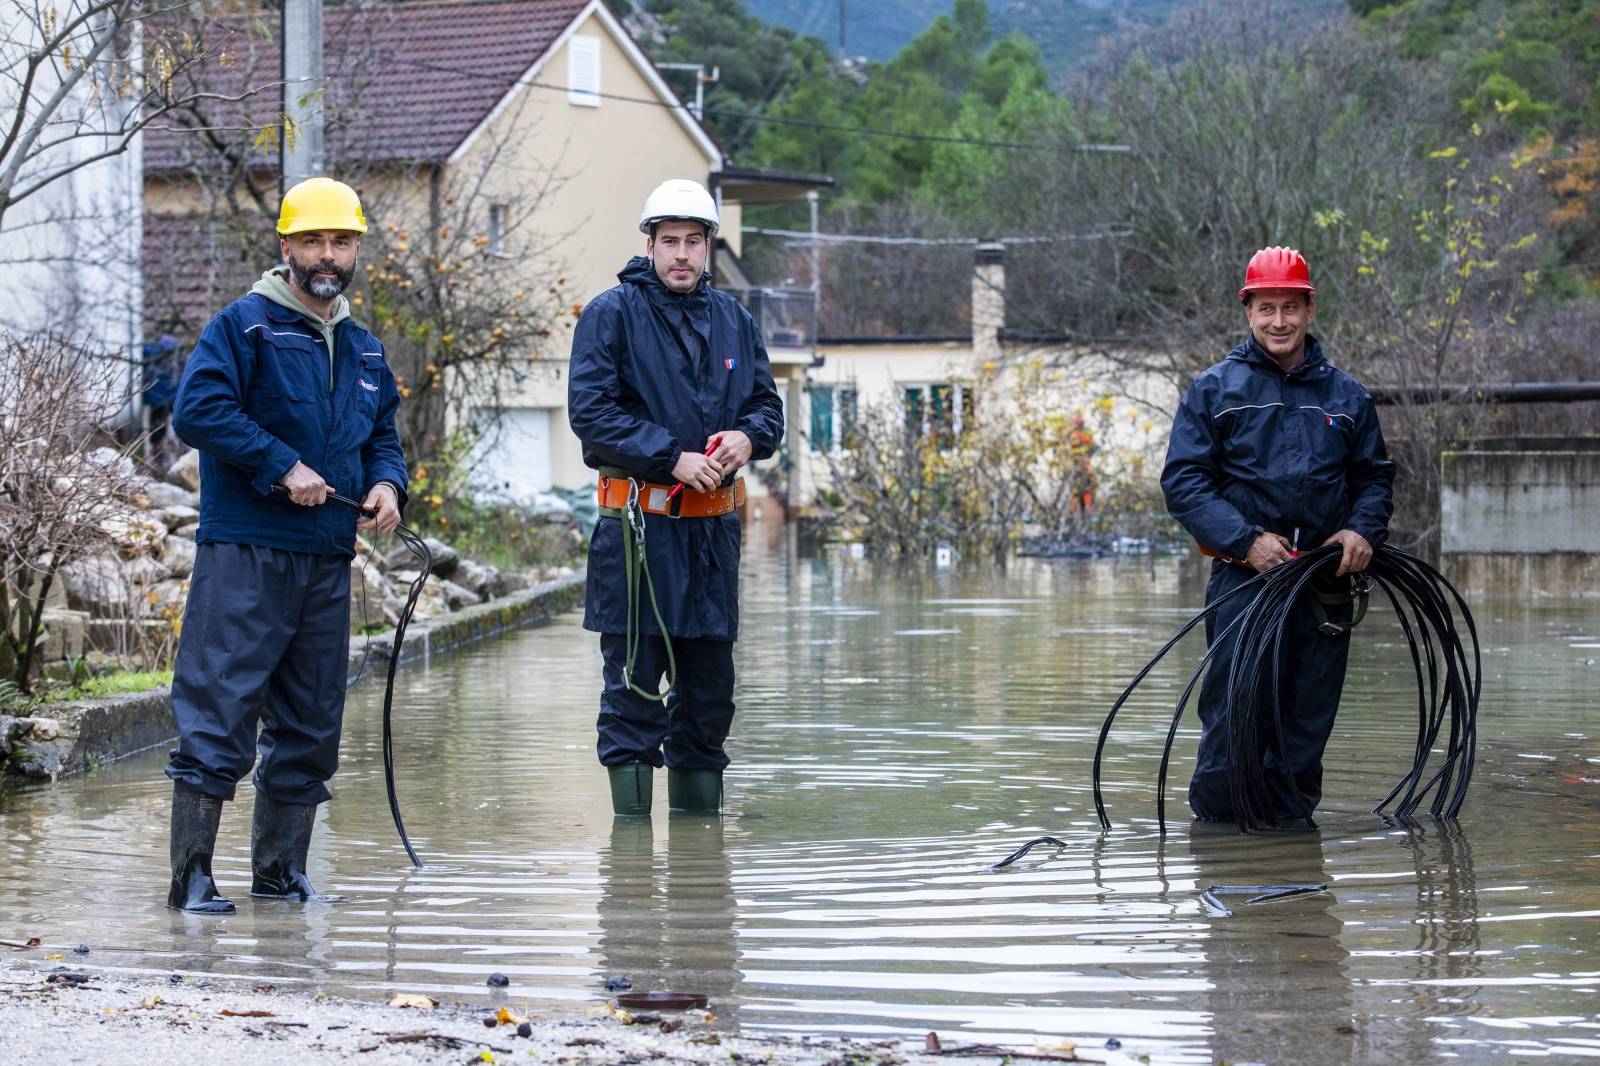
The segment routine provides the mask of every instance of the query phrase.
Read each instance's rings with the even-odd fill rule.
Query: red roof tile
[[[329,161],[360,159],[370,164],[445,160],[583,10],[588,0],[406,0],[365,5],[329,6],[324,15],[325,71],[329,83],[326,135]],[[252,25],[213,22],[199,29],[212,55],[224,50],[227,56],[178,72],[179,81],[233,96],[256,85],[265,88],[244,104],[211,105],[203,115],[176,115],[163,125],[174,127],[227,127],[220,136],[269,165],[275,164],[276,146],[253,146],[246,129],[260,129],[278,114],[280,70],[277,17],[271,11]],[[214,147],[201,143],[196,132],[152,128],[145,137],[145,169],[166,173],[215,162]],[[565,81],[563,72],[553,72],[550,81]]]

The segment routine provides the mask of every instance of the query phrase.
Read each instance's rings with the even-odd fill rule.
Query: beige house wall
[[[1166,444],[1171,415],[1179,398],[1168,380],[1158,375],[1133,373],[1117,360],[1087,350],[996,341],[992,353],[979,352],[972,342],[818,345],[824,365],[808,370],[805,386],[792,392],[790,450],[796,458],[792,497],[804,510],[830,481],[829,463],[809,438],[815,387],[856,389],[858,415],[900,418],[903,390],[915,386],[975,380],[987,362],[999,363],[1000,375],[987,386],[991,393],[1006,394],[1010,372],[1037,359],[1057,368],[1050,373],[1051,403],[1066,412],[1096,410],[1095,404],[1111,397],[1106,429],[1101,435],[1102,457],[1097,462],[1106,473],[1121,472],[1120,463],[1139,455],[1143,469],[1156,476]],[[995,396],[980,392],[974,400],[993,417]],[[840,455],[836,423],[834,454]]]
[[[596,13],[583,20],[527,80],[562,89],[522,88],[514,91],[450,164],[457,175],[483,173],[487,202],[518,202],[549,184],[534,215],[523,225],[519,241],[541,249],[528,264],[530,286],[562,276],[560,325],[530,357],[535,361],[526,379],[504,398],[507,406],[545,409],[549,411],[551,480],[556,487],[573,488],[591,483],[594,474],[582,464],[580,445],[568,426],[566,410],[567,368],[576,310],[617,282],[616,276],[631,256],[644,254],[646,239],[636,226],[647,193],[668,177],[688,177],[706,184],[715,161],[668,108],[602,97],[596,107],[571,102],[566,91],[571,39],[584,36],[600,41],[600,92],[606,95],[658,100],[656,89]],[[484,163],[498,148],[499,156],[487,170]]]

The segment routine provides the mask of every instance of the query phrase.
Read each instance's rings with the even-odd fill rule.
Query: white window
[[[810,449],[813,454],[839,454],[851,447],[858,414],[858,396],[856,388],[813,385],[810,389]]]
[[[962,384],[932,383],[904,386],[903,398],[907,431],[913,435],[934,435],[940,447],[951,447],[962,434],[965,427],[973,424],[972,413],[974,396],[971,388]]]
[[[594,36],[573,36],[567,44],[568,66],[569,103],[580,106],[599,107],[601,102],[600,39]]]
[[[507,209],[505,204],[492,204],[489,208],[488,243],[488,254],[496,256],[505,256],[504,241]]]

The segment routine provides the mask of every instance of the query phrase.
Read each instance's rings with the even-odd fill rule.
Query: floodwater
[[[380,760],[381,682],[365,681],[352,694],[336,800],[324,810],[311,858],[315,883],[349,902],[303,907],[248,898],[249,785],[226,814],[215,870],[241,907],[230,919],[202,920],[165,911],[167,787],[159,752],[132,758],[88,776],[0,797],[0,937],[42,936],[55,951],[83,942],[92,952],[72,964],[153,975],[177,972],[380,1000],[400,990],[489,1003],[486,974],[508,974],[510,1002],[559,1013],[600,1005],[606,976],[709,995],[719,1024],[762,1034],[825,1034],[1023,1044],[1067,1038],[1108,1061],[1325,1063],[1500,1062],[1600,1057],[1600,605],[1477,605],[1486,661],[1477,773],[1459,826],[1391,827],[1368,813],[1409,762],[1416,713],[1409,659],[1392,616],[1375,608],[1357,633],[1350,681],[1330,753],[1320,832],[1253,836],[1192,832],[1181,801],[1196,733],[1180,731],[1165,841],[1154,832],[1154,780],[1166,723],[1199,646],[1187,643],[1121,716],[1106,760],[1113,833],[1099,835],[1089,790],[1098,723],[1126,680],[1199,603],[1202,588],[1175,560],[1022,561],[1006,571],[896,572],[836,555],[807,560],[782,547],[748,551],[739,702],[723,820],[667,814],[661,777],[650,823],[614,822],[592,748],[599,652],[576,615],[404,671],[396,709],[399,795],[425,869],[410,869],[389,821]],[[1198,893],[1210,884],[1326,883],[1326,892],[1210,916]],[[1043,832],[1067,841],[997,873],[988,866]]]

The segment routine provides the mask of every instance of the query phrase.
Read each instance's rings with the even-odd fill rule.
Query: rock
[[[125,514],[117,515],[101,520],[100,527],[110,538],[123,557],[129,559],[158,553],[167,533],[167,526],[154,514],[147,511],[132,511]]]
[[[490,590],[490,598],[497,598],[520,590],[527,587],[533,583],[525,574],[515,571],[506,571],[500,573]]]
[[[16,724],[24,730],[23,740],[30,742],[47,742],[55,739],[60,735],[61,729],[59,721],[53,718],[33,717],[24,717],[16,719]]]
[[[169,578],[152,584],[140,600],[140,612],[144,617],[165,619],[171,621],[182,618],[189,588],[189,580],[182,578]]]
[[[449,603],[438,583],[430,581],[424,588],[422,595],[418,599],[413,615],[418,620],[444,616],[450,613]],[[405,603],[405,596],[403,591],[384,601],[383,607],[386,618],[392,624],[396,623]]]
[[[161,508],[156,512],[157,516],[166,526],[170,533],[197,524],[199,517],[198,509],[187,505],[178,504]],[[189,539],[193,538],[194,534],[190,532]]]
[[[165,561],[149,556],[141,556],[127,561],[122,564],[124,574],[135,598],[145,596],[151,587],[174,576],[170,567]]]
[[[181,486],[158,481],[150,481],[143,489],[143,494],[149,498],[151,509],[160,510],[176,507],[199,508],[199,497],[197,492]]]
[[[192,541],[196,538],[198,530],[198,523],[195,523],[169,529],[169,535]]]
[[[375,612],[396,594],[394,586],[371,562],[358,558],[351,561],[351,619],[353,629],[359,629],[364,623],[361,617],[363,598],[373,616],[369,621],[374,623],[380,620]]]
[[[462,559],[459,564],[452,579],[455,583],[473,592],[483,600],[495,595],[494,591],[501,579],[501,574],[498,568],[491,565],[481,564],[469,559]]]
[[[76,659],[83,655],[85,631],[88,616],[85,612],[61,609],[48,609],[43,613],[44,637],[40,654],[40,662]]]
[[[192,574],[197,557],[197,546],[193,540],[170,534],[163,540],[161,559],[169,570],[171,577],[186,578]]]
[[[429,537],[424,540],[432,555],[432,573],[441,578],[452,578],[462,558],[455,550],[437,539]],[[390,551],[386,557],[387,569],[415,570],[419,564],[409,548],[402,544]]]
[[[375,554],[375,550],[370,541],[358,533],[355,542],[355,550],[358,556],[364,557],[381,571],[386,569],[383,560]]]
[[[120,479],[131,481],[135,473],[135,464],[131,458],[109,447],[100,447],[91,452],[85,457],[89,462],[113,474]]]
[[[69,607],[97,616],[120,616],[125,612],[131,595],[128,580],[120,561],[107,556],[97,556],[72,561],[63,565],[60,574]]]
[[[467,588],[448,580],[440,580],[439,585],[451,609],[458,610],[481,602],[481,598],[478,594]]]
[[[200,490],[200,480],[199,451],[191,449],[169,466],[164,476],[168,483],[196,492]]]

